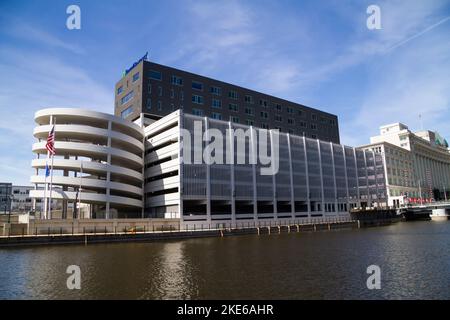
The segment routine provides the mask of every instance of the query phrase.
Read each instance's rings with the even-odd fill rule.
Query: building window
[[[230,119],[231,122],[235,123],[239,123],[239,118],[235,116],[231,116]]]
[[[121,103],[122,105],[132,100],[134,96],[134,91],[132,91],[130,92],[123,97],[122,96]]]
[[[266,129],[268,129],[269,128],[267,123],[262,123],[261,126],[261,128]]]
[[[148,98],[146,104],[146,108],[147,110],[151,110],[151,100],[152,99]]]
[[[162,110],[162,102],[160,101],[158,101],[157,106],[157,110],[160,111]]]
[[[253,104],[253,100],[252,96],[248,95],[245,95],[245,99],[244,97],[246,103]]]
[[[300,122],[300,127],[306,128],[307,127],[307,123],[303,121]]]
[[[160,85],[158,88],[158,95],[161,97],[163,94],[163,89]]]
[[[183,85],[183,81],[182,78],[174,75],[172,75],[171,80],[171,84],[174,85],[181,86]]]
[[[254,121],[251,119],[246,119],[246,125],[251,126],[255,125],[254,124]]]
[[[127,108],[121,112],[121,118],[126,119],[129,115],[133,113],[133,107],[131,106]]]
[[[152,79],[160,81],[162,80],[162,76],[161,72],[153,70],[150,70],[149,77]]]
[[[268,113],[264,111],[261,111],[260,114],[261,118],[266,119],[268,118]]]
[[[280,104],[276,104],[275,109],[276,107],[276,111],[281,112],[282,110],[282,106]]]
[[[220,109],[221,107],[221,100],[216,99],[212,99],[212,107],[215,108]]]
[[[245,110],[245,114],[250,115],[252,115],[253,117],[254,113],[254,109],[250,107],[246,107]]]
[[[150,95],[152,91],[152,87],[150,83],[148,85],[148,92]]]
[[[288,124],[292,125],[296,123],[295,122],[294,119],[290,118],[287,119]]]
[[[220,96],[221,94],[221,88],[215,86],[211,86],[210,89],[210,93],[216,95]]]
[[[317,115],[315,114],[311,114],[311,119],[315,121],[316,119],[317,121]]]
[[[134,74],[132,78],[132,82],[134,82],[138,80],[139,78],[139,72],[138,72]]]
[[[237,91],[231,90],[230,92],[229,90],[228,97],[235,100],[239,99],[238,98],[238,94]]]
[[[196,115],[197,116],[203,116],[203,110],[194,108],[192,110],[192,114]]]
[[[171,98],[174,99],[175,95],[174,89],[172,87],[171,92]]]
[[[238,112],[238,105],[236,104],[230,103],[229,106],[229,110],[236,112]]]
[[[304,111],[300,110],[299,109],[298,114],[301,118],[303,116],[303,112]]]
[[[280,115],[275,115],[275,121],[280,122],[282,122],[282,116]]]
[[[198,104],[203,104],[203,97],[198,95],[192,95],[192,102]]]
[[[201,82],[193,81],[192,82],[192,89],[199,90],[199,91],[203,91],[203,84]]]
[[[261,105],[259,106],[267,107],[268,105],[267,100],[260,99],[259,104]]]
[[[213,112],[212,114],[212,118],[214,119],[221,120],[222,118],[221,114],[219,113]]]
[[[313,123],[311,123],[311,129],[313,130],[317,130],[317,125]]]
[[[313,139],[317,139],[317,135],[316,134],[312,134],[311,137]]]
[[[117,90],[117,95],[121,94],[123,91],[123,86],[120,86]]]

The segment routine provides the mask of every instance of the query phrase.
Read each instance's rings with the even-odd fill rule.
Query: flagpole
[[[53,167],[54,159],[54,155],[52,152],[51,159],[51,167],[50,186],[49,205],[49,210],[48,219],[50,219],[53,217],[51,216],[52,210],[52,197],[53,179]],[[56,132],[55,128],[56,120],[54,117],[53,122],[53,136],[55,142],[56,140]]]
[[[47,219],[48,207],[47,195],[48,187],[47,178],[47,174],[48,162],[50,154],[50,152],[47,148],[47,153],[45,178],[44,200],[44,219]],[[53,115],[50,115],[49,124],[51,127],[53,124]]]
[[[48,161],[49,153],[47,150],[47,160],[46,160],[44,184],[45,185],[44,192],[44,219],[48,218],[47,217],[47,192],[48,186],[47,181],[47,177]],[[41,218],[42,220],[42,215]]]
[[[82,160],[80,160],[80,184],[79,189],[78,206],[78,219],[82,218],[81,217],[81,193],[82,179],[83,167]]]

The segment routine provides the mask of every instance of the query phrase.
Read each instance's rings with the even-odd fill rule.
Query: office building
[[[278,129],[283,132],[320,140],[339,143],[339,132],[337,116],[296,103],[206,77],[151,62],[143,58],[125,73],[115,86],[115,115],[133,121],[140,117],[141,113],[150,118],[157,119],[167,115],[179,109],[186,113],[237,123],[244,125],[270,129]]]
[[[429,130],[416,132],[412,132],[407,126],[401,123],[396,123],[380,127],[380,135],[371,137],[369,145],[361,146],[362,149],[374,151],[382,156],[385,166],[386,185],[388,192],[388,204],[397,206],[412,203],[436,201],[448,198],[450,189],[450,153],[447,141],[437,133]]]

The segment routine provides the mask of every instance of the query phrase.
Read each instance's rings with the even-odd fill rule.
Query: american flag
[[[49,134],[47,139],[46,148],[52,156],[56,154],[56,150],[54,145],[55,141],[55,127],[54,124]]]

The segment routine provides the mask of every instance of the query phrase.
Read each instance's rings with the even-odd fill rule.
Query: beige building
[[[413,202],[427,202],[435,200],[444,200],[449,196],[450,186],[450,153],[447,141],[436,132],[427,130],[413,133],[405,124],[396,123],[380,127],[380,135],[369,138],[371,143],[360,147],[365,150],[372,150],[383,155],[389,205],[401,205]]]

